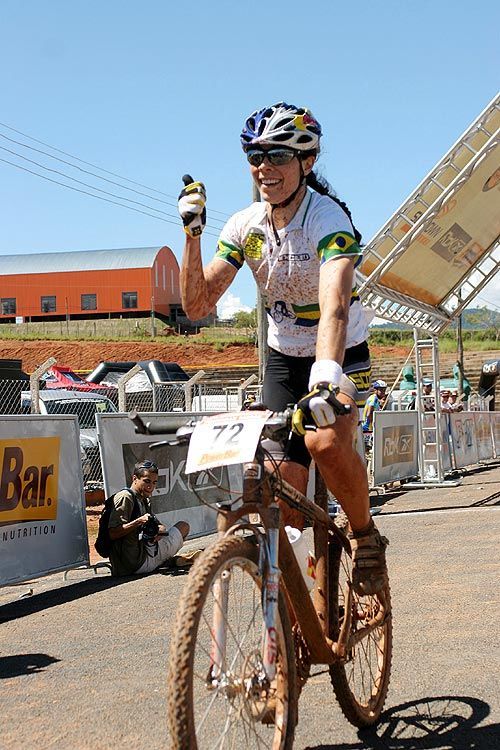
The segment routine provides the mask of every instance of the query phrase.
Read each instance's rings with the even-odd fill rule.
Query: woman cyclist
[[[330,185],[316,176],[313,168],[320,151],[321,127],[309,110],[282,102],[253,113],[246,121],[240,139],[262,200],[233,215],[222,229],[215,258],[203,269],[200,238],[205,222],[205,187],[197,181],[186,186],[179,196],[179,210],[187,235],[180,276],[183,309],[191,319],[201,319],[213,309],[245,261],[249,264],[267,309],[269,355],[263,385],[263,401],[270,410],[283,410],[287,404],[299,402],[287,459],[280,465],[283,477],[302,492],[306,492],[310,455],[314,458],[328,487],[342,505],[352,528],[353,586],[359,595],[376,593],[386,584],[385,539],[380,536],[370,516],[367,475],[364,463],[354,447],[359,407],[363,405],[369,387],[371,371],[367,341],[367,320],[357,294],[355,284],[355,267],[361,262],[360,235],[352,225],[349,209],[331,193]],[[336,394],[339,401],[351,406],[351,414],[337,418],[331,394]],[[283,509],[285,523],[301,528],[303,519],[288,508]],[[317,430],[304,432],[304,419],[316,423]]]

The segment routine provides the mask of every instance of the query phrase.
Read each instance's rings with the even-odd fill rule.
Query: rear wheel
[[[275,679],[269,684],[263,668],[262,648],[264,625],[261,596],[262,581],[258,565],[258,550],[255,545],[239,537],[229,537],[218,542],[197,560],[191,571],[180,602],[171,644],[168,683],[168,716],[173,745],[177,750],[194,750],[204,748],[270,748],[277,750],[292,748],[297,712],[297,702],[294,648],[290,624],[284,598],[280,591],[276,626],[277,650],[277,670]],[[219,639],[214,626],[214,613],[222,634]]]
[[[347,614],[351,616],[350,634],[351,638],[359,635],[363,628],[367,628],[366,634],[356,643],[351,646],[342,660],[330,666],[331,681],[338,701],[343,712],[349,722],[358,727],[365,727],[377,723],[383,708],[389,685],[392,654],[392,623],[390,593],[389,585],[380,595],[361,597],[352,592],[350,608],[348,613],[348,587],[352,579],[351,574],[352,567],[351,558],[338,542],[334,540],[330,547],[330,573],[329,577],[330,615],[330,635],[336,642]],[[381,622],[378,626],[369,629],[369,625],[375,618]]]

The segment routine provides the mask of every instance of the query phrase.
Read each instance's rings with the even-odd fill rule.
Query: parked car
[[[108,395],[105,391],[110,389],[107,385],[89,382],[78,375],[69,367],[58,365],[53,365],[42,377],[47,389],[65,389],[89,392],[96,391],[104,395]]]
[[[110,413],[118,411],[110,399],[98,393],[72,391],[64,389],[48,389],[39,392],[39,399],[40,413],[49,415],[60,414],[73,414],[77,416],[80,429],[80,442],[82,458],[82,468],[85,481],[102,482],[103,478],[98,443],[95,416],[99,413]],[[21,406],[23,413],[31,413],[31,393],[24,390],[21,394]]]
[[[182,385],[191,378],[177,363],[154,360],[136,362],[102,362],[87,376],[86,380],[91,383],[110,386],[117,385],[119,379],[137,364],[141,367],[141,371],[131,378],[126,385],[125,389],[127,394],[127,410],[135,409],[139,411],[165,411],[183,410],[185,405],[185,395]]]

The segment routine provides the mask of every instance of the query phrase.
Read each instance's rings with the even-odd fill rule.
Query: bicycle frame
[[[244,465],[243,505],[235,511],[226,511],[218,515],[218,530],[221,535],[231,534],[240,529],[250,529],[256,531],[258,527],[241,519],[252,514],[258,513],[265,531],[256,533],[261,540],[260,571],[263,583],[262,600],[264,619],[263,648],[263,668],[268,681],[272,681],[276,673],[277,642],[276,637],[276,616],[280,578],[282,578],[286,598],[296,620],[308,649],[311,663],[331,664],[345,656],[353,645],[350,635],[352,600],[351,588],[344,592],[346,613],[338,641],[329,639],[328,554],[341,554],[343,548],[350,552],[349,540],[330,518],[327,512],[327,492],[323,481],[318,481],[314,503],[270,470],[257,460]],[[301,510],[308,519],[313,521],[316,557],[316,579],[313,598],[311,598],[287,535],[280,521],[280,510],[276,496],[292,507]],[[222,580],[214,591],[216,604],[214,611],[212,656],[213,660],[213,673],[223,672],[224,646],[226,641],[224,612],[227,604]],[[355,638],[356,642],[374,628],[381,624],[385,616],[383,605],[379,614]]]

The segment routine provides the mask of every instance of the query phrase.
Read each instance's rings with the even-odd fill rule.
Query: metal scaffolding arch
[[[366,246],[361,271],[360,297],[364,306],[378,316],[393,322],[404,323],[414,328],[416,357],[420,486],[443,483],[446,470],[443,460],[445,427],[440,406],[438,337],[498,272],[500,265],[500,201],[497,197],[500,187],[500,97],[498,94]],[[435,410],[424,415],[421,384],[424,374],[431,377],[434,383]],[[455,257],[445,246],[443,238],[453,238],[453,229],[461,252]]]
[[[500,260],[500,241],[498,232],[488,247],[482,249],[481,255],[452,286],[438,304],[430,304],[424,300],[388,285],[384,280],[387,274],[409,249],[413,242],[426,233],[442,210],[464,186],[478,167],[488,158],[493,156],[500,146],[500,96],[497,95],[468,129],[366,246],[361,270],[363,279],[359,292],[364,306],[372,310],[375,315],[394,321],[403,322],[435,334],[442,332],[457,315],[463,310],[498,271]]]

